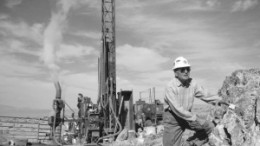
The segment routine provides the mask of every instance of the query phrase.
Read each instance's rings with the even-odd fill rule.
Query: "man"
[[[137,131],[138,132],[140,128],[141,130],[142,131],[143,131],[144,123],[143,122],[142,115],[141,114],[137,114],[136,116],[135,123],[135,131]]]
[[[77,105],[78,109],[78,117],[80,118],[82,116],[81,113],[81,104],[83,100],[83,94],[79,93],[78,96],[78,101]]]
[[[187,60],[183,57],[179,57],[174,60],[173,69],[175,76],[167,85],[165,92],[165,100],[167,107],[165,110],[163,117],[164,121],[164,125],[163,144],[165,146],[182,146],[181,141],[184,130],[187,129],[193,130],[197,133],[195,135],[199,137],[198,143],[193,143],[193,145],[201,145],[208,141],[208,135],[213,131],[214,125],[212,122],[200,119],[195,114],[191,113],[192,105],[193,107],[194,97],[198,98],[206,102],[214,104],[222,99],[218,96],[209,96],[209,94],[190,77],[190,73],[191,67]]]

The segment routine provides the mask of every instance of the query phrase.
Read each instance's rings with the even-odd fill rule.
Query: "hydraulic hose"
[[[112,104],[109,104],[109,106],[116,121],[116,122],[119,126],[119,131],[118,132],[111,135],[104,136],[99,138],[97,142],[96,143],[98,144],[100,140],[107,138],[113,137],[119,134],[122,130],[122,126],[117,117],[116,118],[116,114],[112,106]],[[109,98],[110,103],[112,103],[112,98]]]
[[[57,81],[54,83],[56,91],[56,95],[55,98],[57,99],[61,99],[61,90],[60,83]]]

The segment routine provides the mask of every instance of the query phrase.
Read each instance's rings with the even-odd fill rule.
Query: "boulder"
[[[233,72],[230,76],[226,77],[220,90],[219,91],[219,95],[222,96],[224,101],[234,104],[244,112],[239,112],[239,113],[234,110],[229,109],[227,106],[223,106],[218,110],[214,111],[213,119],[217,120],[219,122],[216,122],[217,125],[213,134],[214,136],[210,136],[210,141],[215,141],[215,143],[217,139],[219,144],[215,144],[215,146],[225,145],[240,146],[255,146],[259,145],[259,139],[260,135],[259,131],[260,113],[260,102],[259,98],[260,94],[260,69],[250,69],[246,70],[238,70]],[[220,110],[225,112],[217,112]]]

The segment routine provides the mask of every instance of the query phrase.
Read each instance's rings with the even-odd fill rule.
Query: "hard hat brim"
[[[181,66],[177,66],[172,68],[172,70],[178,69],[178,68],[191,67],[191,65],[183,65]]]

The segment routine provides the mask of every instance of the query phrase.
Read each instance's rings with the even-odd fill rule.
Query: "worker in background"
[[[78,116],[80,119],[81,115],[81,103],[83,100],[83,94],[79,93],[78,96],[78,101],[77,105],[78,109]]]
[[[141,130],[142,132],[143,130],[144,124],[141,114],[137,114],[136,116],[135,123],[135,131],[137,132]]]
[[[190,78],[191,67],[187,60],[183,57],[179,57],[174,60],[173,69],[175,76],[167,85],[165,92],[165,101],[167,106],[164,113],[163,118],[164,125],[163,142],[163,146],[182,146],[181,141],[184,130],[188,129],[196,131],[194,137],[199,139],[196,141],[191,141],[197,143],[192,143],[192,145],[202,145],[208,141],[208,136],[212,131],[215,125],[211,121],[207,121],[200,118],[191,112],[195,97],[204,101],[210,103],[214,104],[222,99],[221,97],[217,96],[210,96],[202,87],[198,85],[194,79]]]

